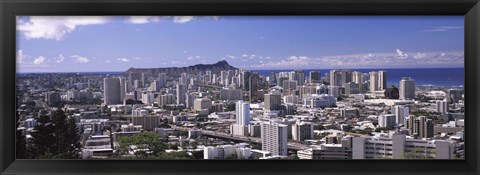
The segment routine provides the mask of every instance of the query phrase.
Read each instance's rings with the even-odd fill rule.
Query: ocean
[[[387,72],[387,85],[390,86],[394,85],[398,87],[399,82],[402,77],[410,77],[414,79],[417,86],[438,86],[442,87],[463,88],[464,86],[464,68],[407,68],[403,69],[350,69],[355,71],[359,71],[363,73],[367,73],[371,71],[378,71],[382,70]],[[330,72],[330,69],[304,69],[306,80],[309,75],[309,71],[320,71],[322,78],[326,73]],[[251,70],[257,72],[262,75],[267,75],[271,73],[284,72],[294,70]]]

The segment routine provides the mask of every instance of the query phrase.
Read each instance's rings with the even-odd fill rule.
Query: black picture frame
[[[0,0],[1,30],[0,63],[0,174],[139,174],[388,174],[479,174],[480,165],[479,160],[480,147],[479,142],[479,100],[480,60],[480,4],[478,0]],[[465,15],[465,99],[466,103],[465,160],[338,160],[319,161],[305,160],[251,160],[247,161],[237,160],[158,160],[154,161],[136,160],[15,160],[15,116],[15,78],[16,32],[15,17],[26,15],[87,15],[91,16],[106,15],[227,15]]]

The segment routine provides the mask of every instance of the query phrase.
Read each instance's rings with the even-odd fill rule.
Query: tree
[[[168,148],[168,147],[165,143],[161,142],[160,143],[161,138],[158,134],[150,132],[141,132],[141,133],[131,136],[121,137],[119,140],[119,146],[118,151],[123,154],[127,154],[131,151],[135,151],[135,156],[136,154],[137,158],[143,159],[147,159],[152,156],[158,155],[161,152]]]
[[[44,155],[48,154],[52,154],[52,149],[53,145],[55,142],[55,137],[53,133],[54,128],[53,127],[52,121],[50,117],[47,113],[46,111],[41,111],[38,118],[37,123],[38,123],[34,130],[31,134],[32,138],[32,142],[31,146],[28,147],[29,157],[32,158],[38,158]]]
[[[235,110],[236,106],[234,103],[230,103],[232,104],[228,104],[226,107],[226,111],[235,111],[236,109]]]

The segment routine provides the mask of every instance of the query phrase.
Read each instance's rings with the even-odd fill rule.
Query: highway
[[[202,131],[202,135],[208,136],[210,137],[226,139],[244,142],[252,142],[256,143],[261,144],[261,138],[254,137],[240,136],[231,135],[227,133],[214,131],[212,131],[204,130],[198,129]],[[309,147],[307,145],[295,142],[290,141],[286,144],[288,144],[288,149],[293,150],[301,150]],[[175,130],[183,131],[187,131],[191,128],[180,127],[173,125],[169,125]]]

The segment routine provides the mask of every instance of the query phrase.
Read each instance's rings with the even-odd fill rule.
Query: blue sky
[[[203,63],[210,64],[225,59],[232,65],[239,68],[258,70],[263,69],[296,69],[385,68],[422,68],[445,67],[464,67],[464,16],[322,16],[272,17],[209,16],[205,17],[193,16],[162,16],[112,17],[36,17],[17,17],[17,72],[84,72],[107,71],[123,71],[131,67],[143,68],[162,67],[179,67]]]

